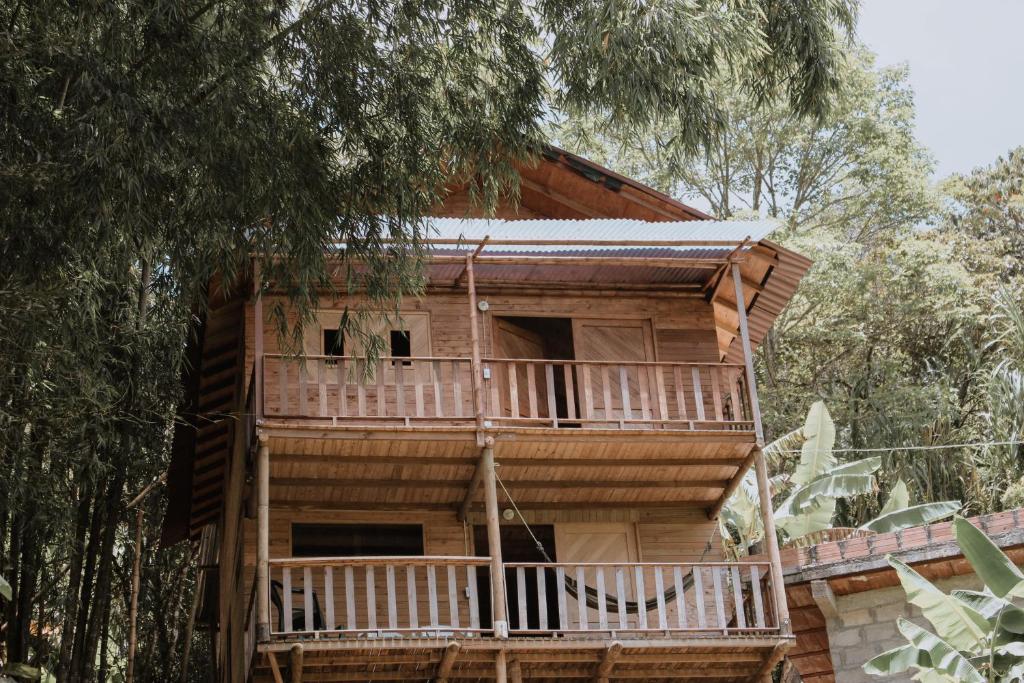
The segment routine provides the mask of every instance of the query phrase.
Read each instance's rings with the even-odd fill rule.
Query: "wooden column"
[[[466,271],[468,290],[472,352],[472,388],[477,430],[477,440],[478,446],[484,446],[484,410],[482,388],[482,367],[480,337],[477,304],[473,266],[474,254],[467,254],[466,259]]]
[[[496,667],[496,683],[507,683],[508,679],[507,672],[507,655],[505,649],[501,649],[497,652],[495,665]]]
[[[506,596],[504,582],[504,572],[501,549],[499,514],[496,489],[496,479],[494,462],[493,439],[488,438],[481,455],[481,465],[483,472],[483,478],[489,554],[491,558],[490,568],[492,589],[492,618],[495,638],[508,638],[508,625],[506,611]]]
[[[261,276],[261,268],[259,262],[254,258],[253,266],[254,328],[253,332],[254,364],[254,404],[255,416],[257,420],[263,418],[263,402],[264,398],[263,383],[264,327]]]
[[[257,504],[257,558],[256,575],[257,607],[257,641],[269,641],[270,633],[269,572],[269,448],[266,436],[260,435],[256,466]]]
[[[764,436],[756,385],[740,264],[735,262],[731,265],[734,284],[741,340],[747,379],[747,385],[757,444],[754,459],[763,527],[772,572],[772,583],[779,626],[784,634],[792,633],[787,604],[777,537],[774,519],[770,485],[763,451]]]

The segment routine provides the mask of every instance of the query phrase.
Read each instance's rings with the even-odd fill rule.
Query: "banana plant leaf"
[[[860,527],[862,529],[882,533],[897,531],[903,529],[926,524],[948,517],[956,513],[962,506],[960,501],[944,501],[933,503],[927,503],[890,511],[886,514],[883,507],[883,513]]]
[[[953,646],[938,636],[907,620],[900,618],[897,623],[899,630],[919,651],[927,653],[931,663],[931,668],[956,680],[966,683],[985,683],[985,677]]]
[[[906,672],[911,669],[917,669],[921,672],[913,678],[922,681],[964,681],[968,683],[984,683],[985,679],[977,669],[962,655],[954,648],[937,636],[902,618],[898,620],[898,628],[911,643],[888,651],[871,659],[861,667],[866,673],[879,676],[887,676]]]
[[[881,460],[878,456],[845,464],[834,468],[827,474],[822,475],[807,484],[796,489],[780,506],[776,513],[776,517],[791,516],[807,510],[822,498],[836,499],[841,497],[872,492],[874,485],[873,473],[880,467]]]
[[[1024,610],[1008,601],[986,592],[981,592],[965,590],[953,590],[951,595],[978,612],[983,616],[995,627],[997,616],[1000,628],[1010,633],[1024,635]]]
[[[909,492],[906,483],[900,478],[893,487],[885,504],[879,513],[879,517],[904,509],[909,507],[910,503]]]
[[[812,404],[802,430],[804,441],[801,447],[801,458],[791,480],[797,486],[802,486],[809,483],[836,466],[836,458],[832,451],[835,440],[835,426],[824,403],[819,401]]]
[[[945,593],[904,563],[890,556],[887,561],[894,568],[907,595],[908,602],[920,608],[924,616],[934,627],[938,636],[957,649],[970,651],[984,647],[984,641],[991,628],[988,620],[975,609],[951,595]]]
[[[13,596],[12,587],[1,574],[0,577],[0,596],[4,597],[8,601],[12,600]]]
[[[954,534],[961,549],[978,576],[994,595],[1001,598],[1008,596],[1017,597],[1024,597],[1024,573],[981,531],[963,517],[955,517],[953,522]]]

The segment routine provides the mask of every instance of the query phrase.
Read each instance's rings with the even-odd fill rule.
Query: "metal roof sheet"
[[[779,226],[777,222],[766,220],[736,221],[676,221],[654,222],[631,219],[584,219],[580,220],[550,219],[519,220],[432,218],[427,221],[428,237],[444,239],[463,239],[469,244],[476,244],[488,236],[494,240],[563,240],[585,245],[589,241],[633,240],[640,241],[724,241],[738,243],[745,239],[756,242],[766,237]],[[567,245],[523,245],[511,249],[517,252],[531,252],[548,253],[566,251]],[[621,247],[594,247],[587,250],[623,249]],[[691,249],[694,247],[659,247],[659,249]],[[499,250],[506,251],[509,247],[503,246]]]

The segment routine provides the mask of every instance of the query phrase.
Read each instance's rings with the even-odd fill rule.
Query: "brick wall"
[[[911,673],[882,678],[865,674],[861,666],[876,655],[906,643],[896,626],[897,618],[901,616],[931,630],[930,624],[922,617],[919,609],[908,604],[903,589],[898,586],[840,596],[836,596],[836,607],[840,617],[827,619],[829,642],[836,682],[841,683],[879,683],[883,682],[902,683],[911,681]],[[934,581],[936,585],[945,592],[957,589],[981,589],[980,581],[973,574]]]

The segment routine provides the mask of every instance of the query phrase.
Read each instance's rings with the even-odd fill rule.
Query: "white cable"
[[[832,449],[832,453],[865,452],[917,451],[921,450],[925,451],[964,448],[977,448],[1012,445],[1023,445],[1024,441],[1018,440],[1011,440],[1011,441],[971,443],[938,445],[916,446],[905,446],[885,447]],[[778,453],[788,453],[793,454],[802,452],[802,449],[787,449],[774,451]]]

